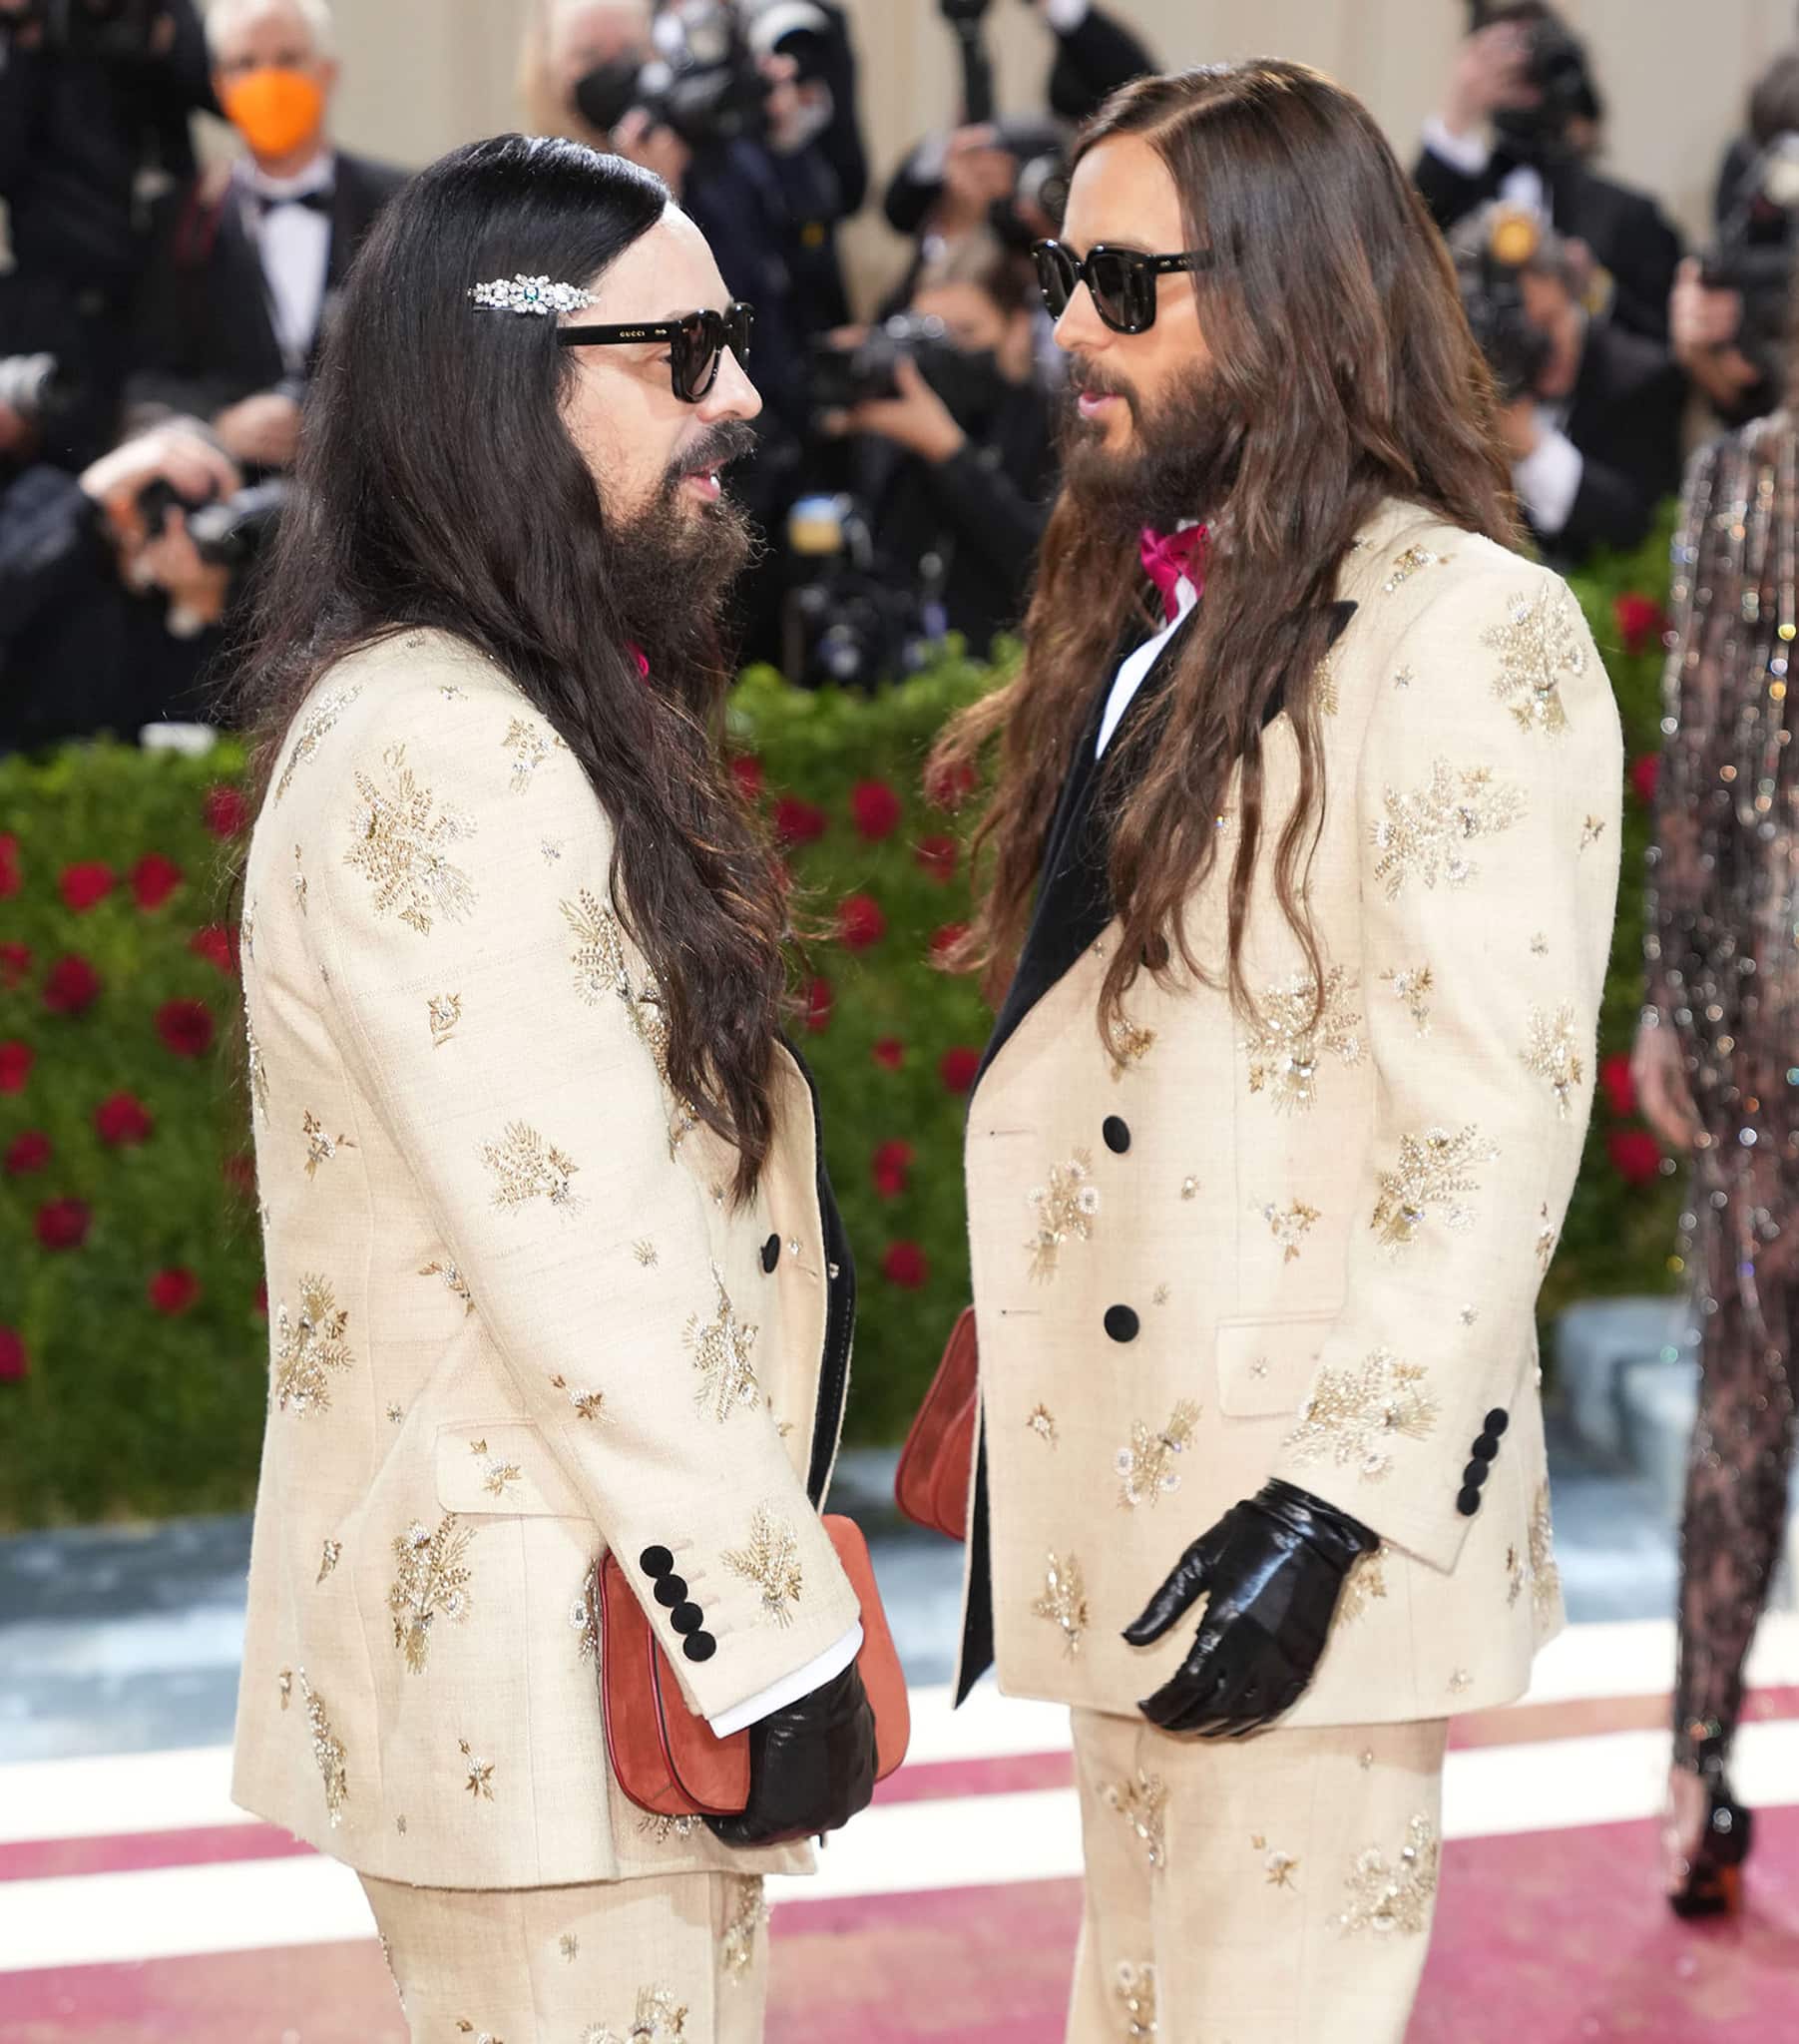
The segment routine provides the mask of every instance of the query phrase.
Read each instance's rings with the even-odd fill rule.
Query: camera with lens
[[[782,664],[786,676],[808,689],[829,686],[866,689],[916,673],[927,663],[931,642],[944,634],[941,605],[930,586],[918,591],[879,569],[867,507],[850,495],[804,497],[792,505],[787,522],[788,552],[794,578],[783,603]]]
[[[813,344],[809,390],[817,411],[848,410],[864,402],[892,398],[900,394],[895,369],[901,357],[914,361],[925,380],[937,393],[967,431],[977,429],[994,396],[990,358],[966,351],[951,341],[941,318],[899,312],[851,343],[820,340]]]
[[[46,351],[28,354],[0,355],[0,407],[8,407],[29,425],[41,431],[74,414],[79,407],[81,391],[62,375],[57,356]]]
[[[1453,237],[1451,245],[1461,298],[1471,331],[1491,369],[1504,404],[1534,393],[1553,352],[1553,340],[1529,319],[1523,285],[1523,273],[1542,247],[1542,229],[1533,214],[1501,208],[1495,211],[1490,225]]]
[[[199,500],[187,499],[167,478],[159,477],[147,484],[137,497],[137,510],[147,533],[160,533],[170,508],[181,512],[191,541],[203,562],[238,571],[252,563],[273,531],[289,492],[289,484],[279,477],[252,485],[224,498]]]
[[[27,0],[23,9],[0,14],[0,34],[38,30],[37,47],[74,56],[142,63],[156,54],[156,33],[167,12],[162,0]]]
[[[1767,380],[1778,385],[1783,373],[1791,315],[1796,239],[1799,235],[1799,132],[1788,131],[1774,135],[1748,169],[1714,242],[1701,257],[1700,280],[1707,288],[1739,292],[1743,311],[1733,344]]]
[[[1493,125],[1515,154],[1527,161],[1551,159],[1566,153],[1570,128],[1576,119],[1597,117],[1598,103],[1584,46],[1553,13],[1521,23],[1526,37],[1521,80],[1538,95],[1533,105],[1495,110]],[[1477,6],[1474,25],[1481,26],[1489,11]]]

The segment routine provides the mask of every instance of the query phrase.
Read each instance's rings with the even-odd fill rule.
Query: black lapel
[[[815,1132],[815,1177],[826,1269],[827,1306],[811,1451],[807,1470],[807,1489],[815,1508],[822,1503],[825,1481],[836,1452],[847,1393],[847,1374],[856,1313],[857,1276],[853,1255],[826,1167],[817,1089],[809,1067],[791,1040],[783,1033],[780,1039],[800,1072],[811,1098]]]
[[[240,346],[227,351],[251,389],[269,389],[285,375],[285,365],[273,322],[258,243],[246,223],[246,211],[254,205],[234,186],[224,201],[218,244],[221,323],[236,327]]]

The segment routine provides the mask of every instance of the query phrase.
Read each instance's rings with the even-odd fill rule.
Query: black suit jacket
[[[273,327],[252,219],[234,182],[219,194],[204,178],[166,196],[152,220],[153,252],[134,317],[135,362],[127,387],[127,402],[160,405],[206,418],[248,395],[274,388],[289,372]],[[406,180],[406,172],[338,151],[331,209],[331,238],[324,304],[311,352],[315,355],[333,296],[380,208]]]
[[[1564,432],[1583,457],[1581,478],[1571,513],[1560,533],[1537,533],[1546,554],[1559,565],[1575,566],[1597,546],[1631,549],[1645,538],[1661,501],[1678,489],[1681,476],[1681,430],[1686,388],[1683,374],[1666,349],[1638,335],[1599,323],[1589,329]]]
[[[1614,279],[1613,321],[1633,332],[1665,342],[1668,332],[1668,299],[1681,252],[1680,237],[1650,197],[1600,177],[1580,163],[1557,164],[1544,172],[1552,221],[1559,234],[1583,240]],[[1521,165],[1518,159],[1497,148],[1480,178],[1470,177],[1425,147],[1414,166],[1413,179],[1439,229],[1446,235],[1468,214],[1497,197],[1505,178]]]

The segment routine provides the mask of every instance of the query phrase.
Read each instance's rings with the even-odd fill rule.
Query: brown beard
[[[1228,415],[1211,373],[1199,366],[1151,405],[1118,375],[1082,362],[1072,375],[1061,425],[1065,494],[1088,530],[1107,542],[1132,539],[1144,527],[1167,533],[1189,518],[1215,522],[1240,466],[1243,434],[1239,423]],[[1106,447],[1103,427],[1084,421],[1075,406],[1082,392],[1118,394],[1127,404],[1133,428],[1131,442],[1119,453]]]
[[[612,567],[615,601],[631,639],[649,661],[652,676],[669,675],[695,656],[710,665],[718,659],[726,593],[750,560],[755,541],[744,511],[726,494],[709,504],[693,504],[681,498],[682,481],[714,460],[721,464],[753,447],[753,435],[737,422],[725,422],[684,451],[669,469],[652,500],[634,516],[615,525],[612,536]]]

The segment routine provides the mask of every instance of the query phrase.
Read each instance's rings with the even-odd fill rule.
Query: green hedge
[[[264,1398],[266,1324],[243,1118],[216,1044],[238,1025],[234,933],[223,926],[223,857],[240,822],[240,753],[227,744],[201,761],[98,744],[40,760],[0,759],[0,1527],[245,1507],[252,1493]],[[871,697],[798,694],[765,669],[746,675],[733,698],[730,734],[742,780],[768,815],[799,885],[799,911],[824,929],[809,951],[800,1039],[820,1085],[829,1165],[858,1257],[863,1288],[848,1436],[859,1443],[898,1439],[969,1287],[959,1164],[966,1085],[991,1020],[975,989],[932,968],[931,939],[970,913],[962,839],[970,818],[945,812],[920,787],[922,759],[945,718],[993,684],[992,671],[950,652],[922,676]],[[1602,1032],[1606,1084],[1546,1302],[1666,1283],[1676,1195],[1617,1088],[1638,999],[1639,885],[1647,809],[1627,793],[1619,933]],[[1578,586],[1619,695],[1631,759],[1654,752],[1659,663],[1654,604],[1665,583],[1666,533],[1635,556],[1606,564]]]

